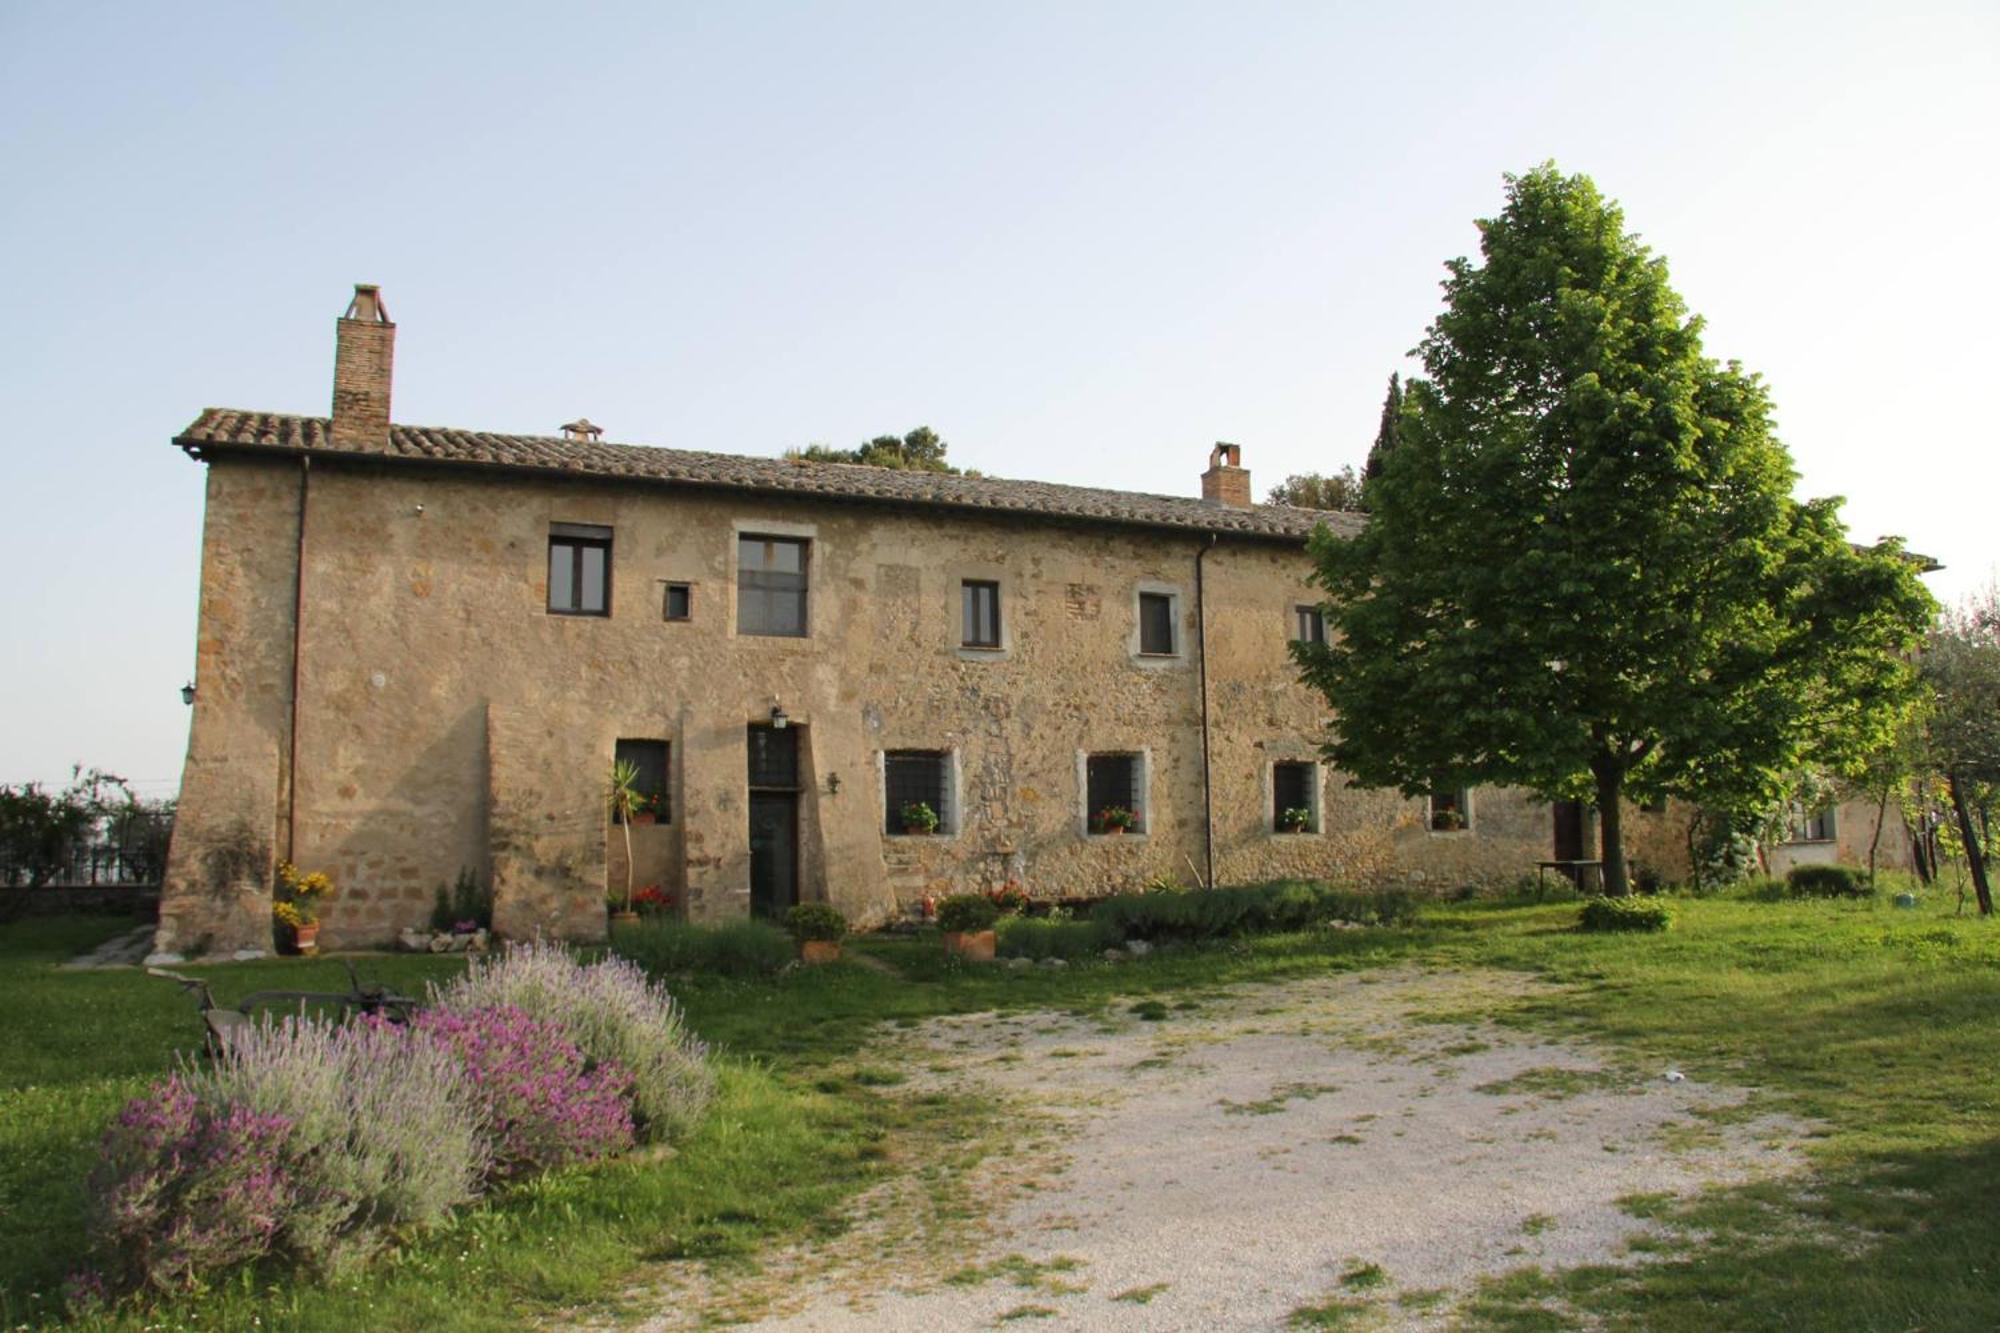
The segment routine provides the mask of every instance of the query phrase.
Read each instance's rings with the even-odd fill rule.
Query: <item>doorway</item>
[[[760,725],[748,728],[749,839],[751,858],[751,914],[756,918],[778,920],[798,901],[798,729]]]

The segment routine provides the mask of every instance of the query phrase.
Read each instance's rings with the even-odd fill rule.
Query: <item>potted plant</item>
[[[1017,881],[1009,880],[1000,886],[987,891],[986,896],[993,902],[1000,915],[1018,915],[1024,913],[1029,903],[1029,897]]]
[[[1098,832],[1105,834],[1123,834],[1137,827],[1137,818],[1134,812],[1124,807],[1114,805],[1105,807],[1097,813],[1096,821]]]
[[[317,952],[318,914],[319,903],[333,899],[334,893],[330,877],[323,872],[301,872],[289,862],[281,862],[278,867],[278,881],[273,909],[274,920],[290,937],[293,949],[300,955],[311,955]]]
[[[915,801],[902,805],[899,812],[903,830],[906,835],[929,835],[935,833],[940,823],[939,816],[927,802]]]
[[[643,916],[653,916],[666,914],[672,912],[676,905],[675,895],[657,885],[648,885],[638,890],[632,900],[635,909]]]
[[[635,803],[630,823],[642,826],[651,826],[657,823],[658,795],[641,793]]]
[[[994,925],[999,913],[993,901],[984,894],[955,894],[944,899],[938,907],[937,922],[942,931],[947,952],[970,961],[991,961],[994,957],[997,943]]]
[[[622,909],[613,908],[611,915],[613,922],[629,924],[639,920],[633,908],[633,877],[634,869],[630,828],[640,806],[647,798],[639,789],[640,775],[636,764],[625,760],[614,760],[606,793],[607,817],[619,826],[623,832],[625,851],[625,891]]]
[[[830,904],[815,902],[796,904],[786,914],[786,926],[799,946],[802,961],[809,965],[834,962],[840,958],[841,941],[849,928],[844,915]]]
[[[1280,815],[1279,825],[1281,832],[1297,834],[1306,831],[1310,823],[1310,809],[1303,807],[1291,807],[1283,810]]]
[[[1464,827],[1463,816],[1456,810],[1447,809],[1434,811],[1432,818],[1432,830],[1437,831],[1457,831]]]

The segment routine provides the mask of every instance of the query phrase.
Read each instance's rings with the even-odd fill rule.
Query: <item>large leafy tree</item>
[[[1913,686],[1907,659],[1933,609],[1910,561],[1892,545],[1862,551],[1848,544],[1833,500],[1793,501],[1791,459],[1771,432],[1769,396],[1757,378],[1702,354],[1701,327],[1669,285],[1666,265],[1626,230],[1621,212],[1588,181],[1547,166],[1508,180],[1502,214],[1480,223],[1482,262],[1451,261],[1442,311],[1417,350],[1427,374],[1408,383],[1391,447],[1367,487],[1371,524],[1347,542],[1322,531],[1312,545],[1336,634],[1330,646],[1297,646],[1303,677],[1324,693],[1338,717],[1329,756],[1363,785],[1396,787],[1408,794],[1477,782],[1525,787],[1547,798],[1596,801],[1607,888],[1626,892],[1620,798],[1674,795],[1745,809],[1767,805],[1806,763],[1849,768],[1881,741]]]
[[[959,474],[961,470],[947,461],[948,444],[929,427],[921,425],[900,437],[893,435],[878,436],[853,449],[838,449],[824,444],[814,444],[800,450],[787,451],[786,457],[791,460],[858,464],[900,470]]]
[[[1995,909],[1990,883],[1991,811],[2000,800],[2000,593],[1992,592],[1940,616],[1922,655],[1922,677],[1932,699],[1925,726],[1926,758],[1942,779],[1971,875],[1981,915],[1991,915]]]
[[[1267,496],[1267,503],[1331,511],[1358,511],[1364,508],[1362,479],[1351,464],[1332,474],[1308,473],[1290,475],[1282,482],[1272,487]]]

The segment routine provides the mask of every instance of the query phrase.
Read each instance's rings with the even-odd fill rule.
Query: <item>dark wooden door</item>
[[[781,919],[798,898],[797,851],[797,794],[793,792],[751,792],[749,810],[749,835],[751,855],[751,915],[766,919]]]
[[[1574,861],[1587,859],[1585,844],[1585,807],[1581,802],[1560,801],[1553,804],[1553,860]]]

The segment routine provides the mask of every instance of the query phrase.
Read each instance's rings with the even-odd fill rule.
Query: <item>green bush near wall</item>
[[[1859,868],[1840,865],[1801,865],[1791,869],[1786,878],[1787,894],[1792,897],[1837,898],[1866,898],[1873,895],[1874,889],[1865,872]]]
[[[1151,942],[1208,940],[1236,935],[1298,930],[1337,921],[1368,925],[1403,925],[1415,919],[1416,898],[1402,889],[1360,890],[1307,881],[1276,881],[1263,884],[1173,893],[1121,894],[1098,903],[1091,917],[1110,944],[1137,938]]]
[[[652,973],[685,973],[740,977],[773,976],[792,961],[797,950],[791,937],[784,929],[761,921],[742,921],[710,926],[659,919],[618,926],[612,932],[611,949]]]

